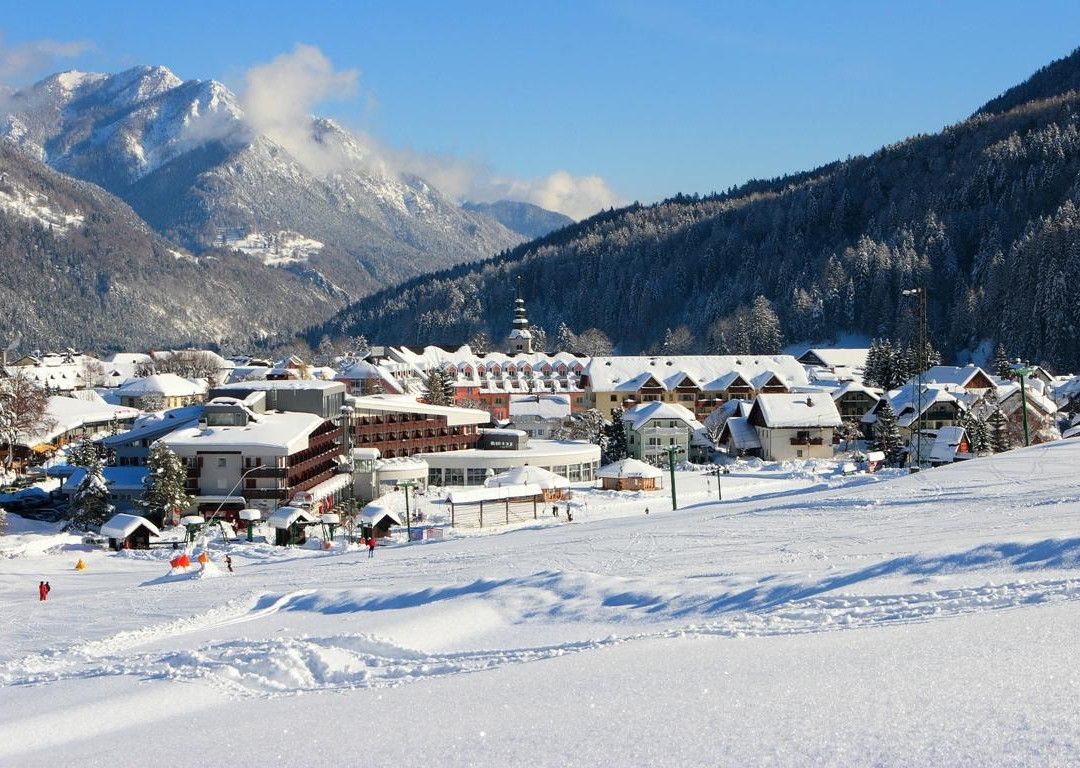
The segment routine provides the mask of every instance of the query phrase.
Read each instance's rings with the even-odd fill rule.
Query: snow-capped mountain
[[[58,73],[10,96],[0,132],[28,154],[62,172],[94,182],[122,198],[161,233],[193,251],[239,243],[307,239],[325,246],[305,252],[308,264],[332,282],[355,295],[364,293],[373,280],[385,284],[425,271],[488,256],[523,239],[485,214],[464,209],[419,177],[399,175],[380,167],[374,155],[355,137],[331,120],[311,117],[292,144],[253,130],[236,95],[217,81],[181,80],[166,68],[142,66],[113,75],[75,72]]]

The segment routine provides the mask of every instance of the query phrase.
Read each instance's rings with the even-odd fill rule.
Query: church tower
[[[508,350],[509,354],[522,353],[529,354],[533,353],[532,336],[526,314],[524,301],[521,295],[520,275],[517,279],[517,285],[513,323],[513,328],[508,339]]]

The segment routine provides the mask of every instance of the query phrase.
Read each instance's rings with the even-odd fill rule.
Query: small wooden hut
[[[628,458],[600,468],[596,476],[601,481],[603,489],[608,490],[631,491],[651,491],[662,487],[663,470],[636,459]]]
[[[123,513],[115,515],[102,526],[100,532],[101,536],[107,539],[109,547],[114,550],[127,549],[149,549],[151,536],[160,537],[160,529],[144,517]]]
[[[319,519],[308,511],[298,507],[285,506],[278,509],[268,518],[267,522],[275,531],[275,544],[279,546],[300,545],[305,543],[307,538],[307,526],[319,523]]]

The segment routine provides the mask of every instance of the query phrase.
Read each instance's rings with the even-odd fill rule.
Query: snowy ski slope
[[[684,473],[678,478],[685,507],[672,513],[667,495],[588,494],[590,510],[570,524],[552,522],[416,545],[382,547],[370,561],[359,551],[233,546],[234,575],[213,565],[200,577],[170,578],[163,553],[88,554],[61,535],[11,534],[0,548],[0,765],[141,765],[159,759],[194,765],[1070,765],[1080,760],[1076,634],[1080,629],[1080,441],[1064,441],[907,476],[860,478],[849,484],[790,472],[771,483],[749,471],[722,478],[729,501],[713,501],[702,477]],[[55,591],[47,604],[36,602],[36,581],[50,578]],[[72,570],[80,555],[89,563],[85,573]]]

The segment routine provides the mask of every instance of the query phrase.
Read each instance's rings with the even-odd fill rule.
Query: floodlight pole
[[[678,449],[676,445],[670,445],[667,449],[669,461],[669,466],[671,487],[672,505],[673,511],[677,509],[676,485],[675,476],[675,454]]]

